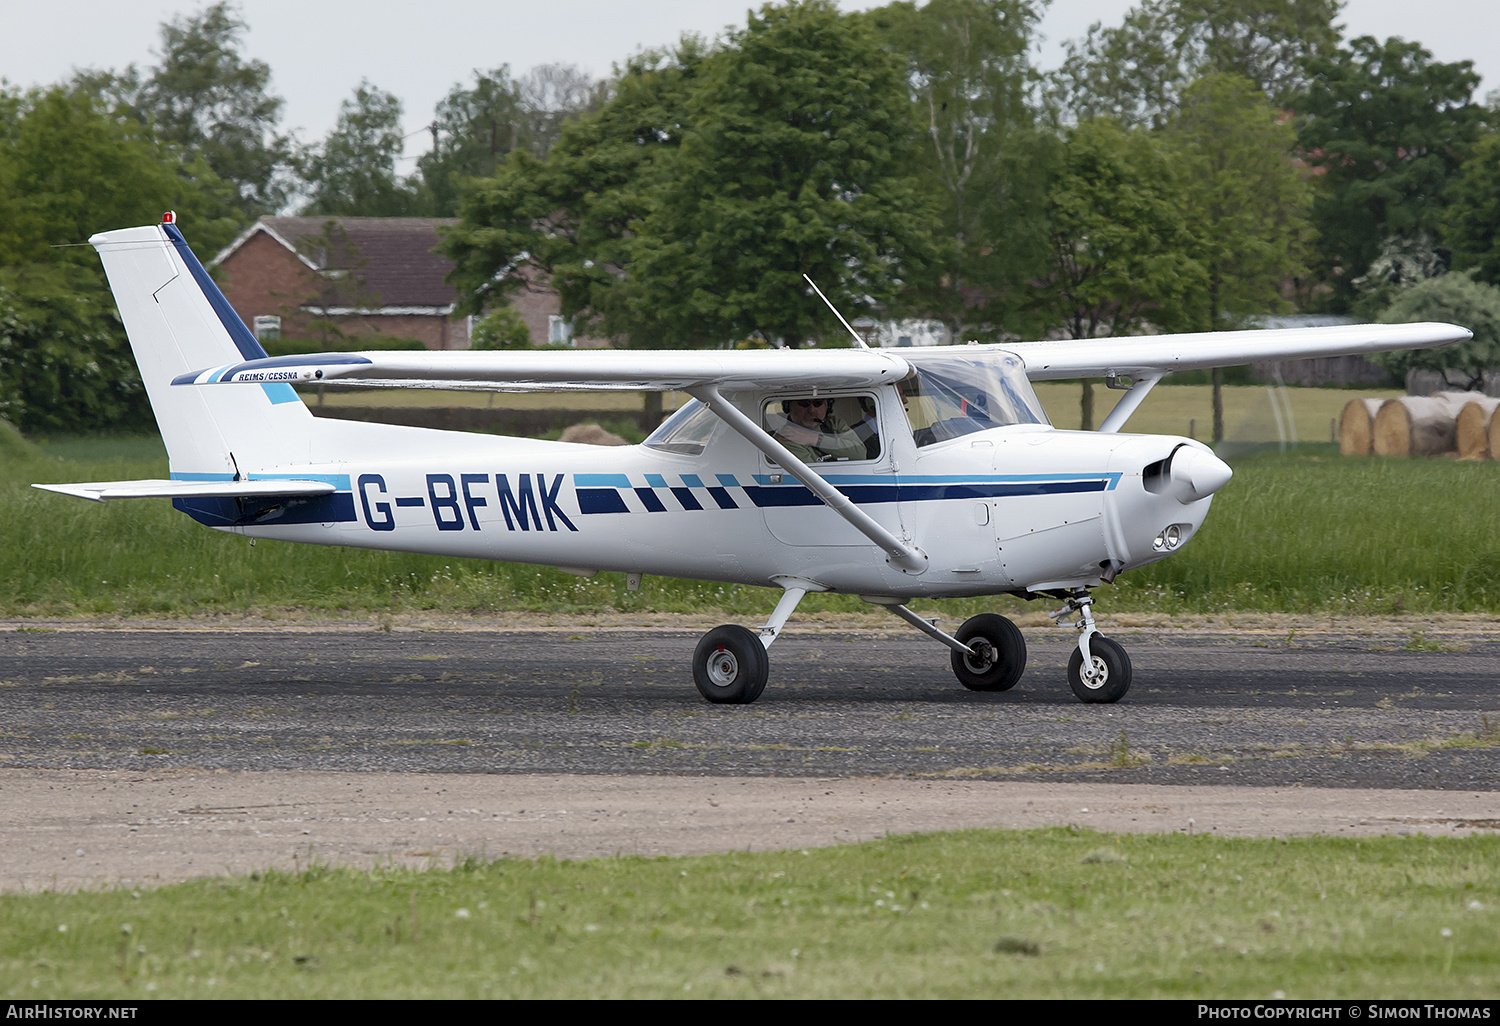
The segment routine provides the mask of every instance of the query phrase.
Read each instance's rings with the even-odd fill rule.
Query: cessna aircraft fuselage
[[[712,424],[700,454],[671,452],[654,437],[639,446],[604,447],[397,428],[371,447],[382,459],[266,468],[251,479],[327,480],[335,492],[306,498],[177,498],[176,506],[206,525],[254,537],[545,564],[582,572],[619,571],[762,585],[790,575],[841,592],[911,598],[1042,591],[1096,585],[1104,577],[1163,558],[1188,540],[1203,522],[1212,497],[1156,487],[1150,474],[1181,447],[1208,450],[1184,438],[1064,431],[1035,422],[980,429],[918,448],[895,388],[888,386],[861,395],[877,404],[882,435],[877,459],[817,464],[822,476],[888,530],[925,553],[928,565],[919,573],[906,572],[784,469],[733,431]],[[747,412],[794,390],[725,396]]]

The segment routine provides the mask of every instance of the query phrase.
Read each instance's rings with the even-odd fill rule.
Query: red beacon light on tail
[[[166,211],[162,216],[162,224],[167,225],[176,224],[176,216],[175,211]]]

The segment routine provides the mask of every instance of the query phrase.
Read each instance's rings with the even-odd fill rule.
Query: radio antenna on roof
[[[842,315],[827,298],[808,274],[804,273],[804,278],[813,289],[849,332],[858,348],[865,349],[870,348],[862,337],[852,328]]]

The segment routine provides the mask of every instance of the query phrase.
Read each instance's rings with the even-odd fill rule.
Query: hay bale
[[[596,423],[583,423],[569,426],[561,433],[560,440],[564,442],[606,446],[622,446],[630,444],[626,439],[606,430]]]
[[[1463,406],[1455,420],[1455,447],[1460,460],[1481,460],[1494,458],[1490,445],[1490,425],[1496,408],[1500,406],[1500,399],[1471,392],[1471,398]]]
[[[1386,401],[1376,414],[1373,427],[1372,449],[1376,455],[1400,457],[1442,455],[1456,450],[1456,417],[1469,398],[1469,393],[1447,392],[1424,397],[1406,396]]]
[[[1366,456],[1372,453],[1374,419],[1383,401],[1375,399],[1352,399],[1346,405],[1339,420],[1338,435],[1341,456]]]

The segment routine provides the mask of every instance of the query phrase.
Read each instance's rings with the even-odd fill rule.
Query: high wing
[[[727,390],[802,385],[818,388],[870,387],[900,380],[911,371],[902,357],[880,350],[831,350],[659,351],[603,350],[325,353],[265,358],[212,368],[177,376],[173,385],[200,385],[224,383],[302,383],[335,382],[348,385],[514,391],[685,391],[697,386],[713,384]]]
[[[315,496],[332,494],[338,489],[329,481],[298,479],[269,479],[230,481],[144,479],[123,481],[58,484],[36,484],[32,487],[101,502],[114,499],[163,497],[170,498],[248,497],[263,496]]]
[[[922,349],[907,350],[902,356],[883,350],[830,349],[826,350],[647,351],[605,350],[323,353],[258,359],[201,370],[175,377],[173,385],[334,382],[359,386],[501,391],[687,391],[710,384],[725,390],[801,385],[822,388],[868,387],[900,380],[910,372],[909,359],[921,360]],[[1008,351],[1022,357],[1031,381],[1095,376],[1156,377],[1174,371],[1237,365],[1260,361],[1329,357],[1444,346],[1473,337],[1467,329],[1446,323],[1426,322],[1394,325],[1377,324],[990,344],[967,349]]]
[[[1404,324],[1371,324],[1074,340],[1031,342],[982,347],[1004,349],[1020,356],[1026,364],[1027,376],[1033,381],[1107,376],[1152,377],[1175,371],[1239,365],[1262,361],[1333,357],[1391,351],[1439,347],[1471,338],[1473,333],[1464,328],[1444,323],[1425,322]]]

